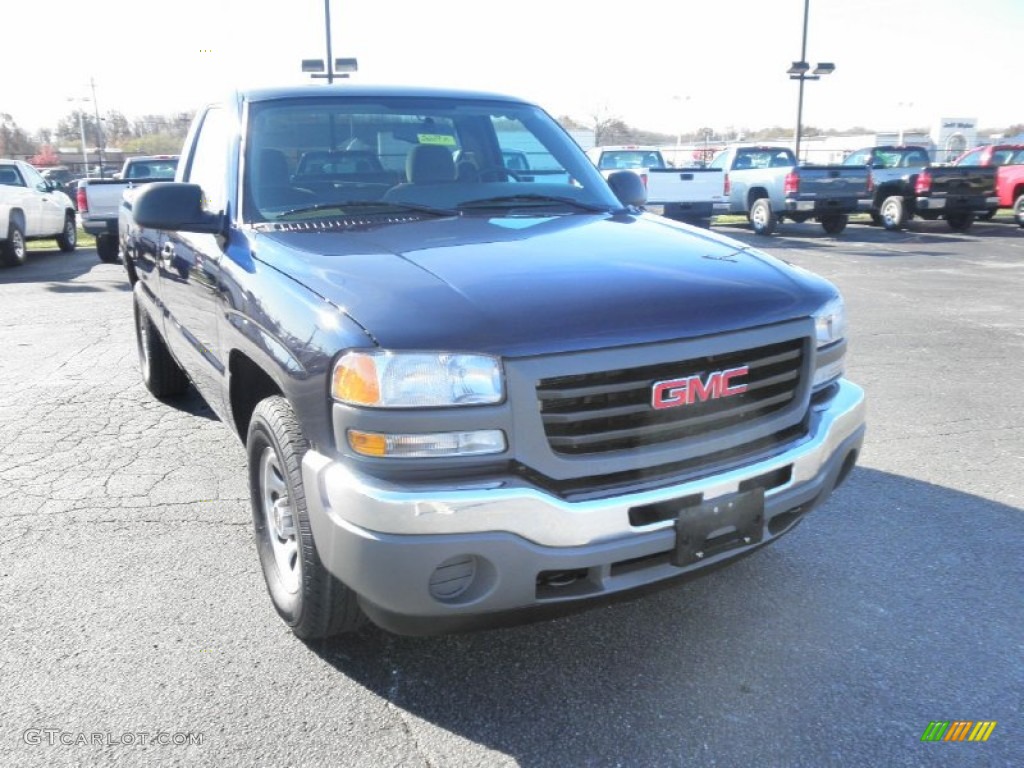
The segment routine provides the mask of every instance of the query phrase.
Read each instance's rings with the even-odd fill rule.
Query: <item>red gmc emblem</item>
[[[711,372],[705,380],[697,375],[654,383],[652,391],[652,406],[656,409],[665,409],[734,396],[746,392],[748,388],[746,384],[732,384],[733,379],[749,374],[749,365],[720,371]]]

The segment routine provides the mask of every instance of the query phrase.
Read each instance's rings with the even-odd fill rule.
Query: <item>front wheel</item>
[[[765,236],[769,236],[773,234],[776,228],[777,223],[777,219],[776,215],[772,209],[770,202],[767,198],[759,198],[751,205],[750,212],[750,218],[753,231],[757,234]]]
[[[842,214],[833,214],[821,217],[820,222],[823,229],[828,235],[838,235],[846,228],[849,219],[848,215]]]
[[[1016,221],[1020,227],[1024,228],[1024,194],[1022,194],[1016,198],[1013,209],[1013,214]]]
[[[954,231],[961,232],[968,230],[972,226],[974,219],[974,215],[970,213],[951,213],[946,215],[946,220],[949,227]]]
[[[290,404],[282,396],[271,396],[257,404],[250,422],[247,439],[250,493],[257,549],[268,591],[276,611],[299,639],[318,639],[355,631],[366,622],[358,603],[355,593],[331,575],[322,564],[312,534],[301,470],[302,459],[309,447]]]
[[[9,225],[7,240],[0,247],[0,258],[6,266],[20,266],[25,263],[27,256],[26,246],[23,232],[18,223],[12,221]]]
[[[56,238],[57,245],[62,252],[73,252],[77,244],[77,229],[74,215],[70,213],[66,215],[64,225],[61,233]]]

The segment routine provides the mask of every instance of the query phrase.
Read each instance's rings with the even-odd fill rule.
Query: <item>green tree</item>
[[[19,126],[11,115],[6,113],[0,113],[0,157],[10,157],[18,155],[31,155],[36,153],[38,148],[35,141]]]

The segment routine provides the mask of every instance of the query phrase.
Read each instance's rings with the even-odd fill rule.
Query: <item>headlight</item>
[[[440,352],[416,353],[370,350],[346,352],[335,364],[332,379],[332,395],[339,401],[352,405],[380,408],[410,408],[494,404],[504,399],[501,360],[492,356]]]
[[[844,302],[841,297],[837,297],[824,304],[814,315],[816,330],[816,339],[818,348],[826,346],[844,338],[846,333],[846,318]]]

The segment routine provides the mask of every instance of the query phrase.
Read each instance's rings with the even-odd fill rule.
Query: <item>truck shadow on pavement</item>
[[[116,290],[130,290],[123,265],[117,264],[104,264],[98,260],[95,249],[78,249],[69,253],[62,252],[54,246],[53,250],[29,250],[25,264],[17,267],[0,267],[0,284],[36,283],[73,280],[93,271],[109,271],[112,276],[116,275],[119,280],[113,281]],[[71,291],[78,289],[82,291],[107,290],[93,286],[65,286],[66,290]]]
[[[192,384],[180,396],[160,401],[165,405],[181,412],[212,421],[219,421],[219,418]],[[138,386],[145,387],[140,381]]]
[[[1019,628],[1023,626],[1021,510],[958,491],[872,469],[859,468],[831,500],[780,541],[727,569],[641,599],[533,626],[435,638],[401,638],[371,628],[354,637],[309,645],[324,661],[384,699],[427,764],[448,764],[462,748],[423,724],[421,720],[527,766],[723,764],[750,765],[834,764],[841,744],[844,765],[886,765],[922,759],[920,736],[930,719],[958,717],[1012,721],[1018,717],[1024,673],[1019,662]],[[1011,764],[1009,740],[986,746],[988,764]]]

